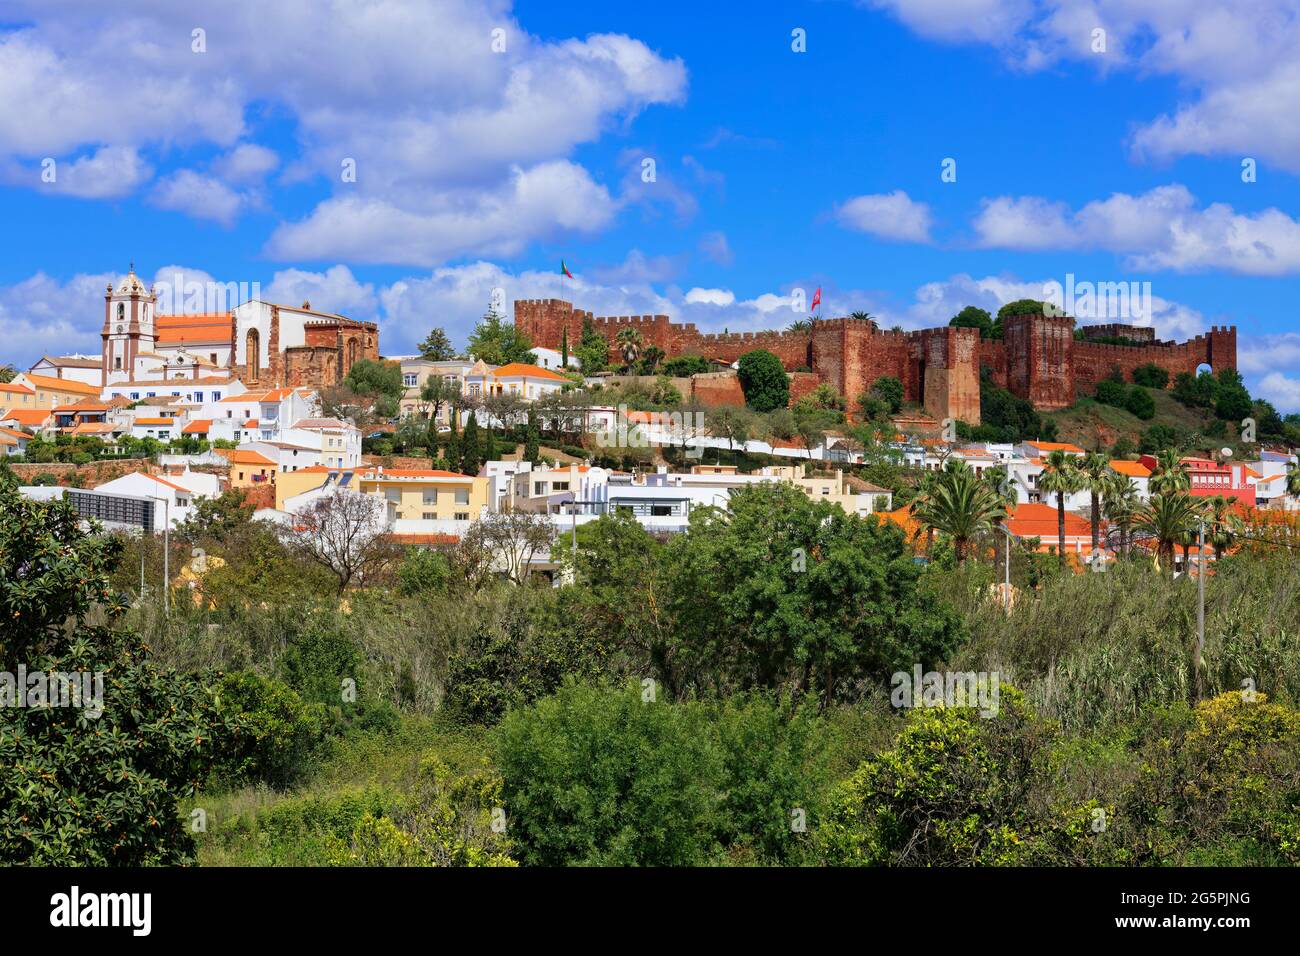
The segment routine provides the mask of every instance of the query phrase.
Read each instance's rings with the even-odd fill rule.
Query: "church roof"
[[[229,345],[232,333],[232,320],[230,312],[221,312],[155,316],[156,346],[165,347],[199,343]]]

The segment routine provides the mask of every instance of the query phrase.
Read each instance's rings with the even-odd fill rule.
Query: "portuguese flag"
[[[571,279],[574,278],[571,272],[568,269],[563,259],[561,262],[561,274]]]

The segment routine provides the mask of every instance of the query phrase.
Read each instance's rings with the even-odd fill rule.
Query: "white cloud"
[[[729,290],[719,289],[709,289],[696,287],[691,289],[686,293],[685,302],[689,304],[706,304],[724,306],[732,305],[735,301],[735,294]]]
[[[464,253],[510,255],[519,252],[528,241],[553,235],[560,230],[589,233],[599,230],[611,221],[617,207],[605,187],[594,182],[584,168],[562,160],[515,171],[510,181],[491,194],[444,194],[430,197],[420,206],[399,206],[381,198],[341,197],[324,202],[305,220],[279,227],[268,242],[268,253],[276,259],[319,260],[337,256],[358,262],[432,265]]]
[[[864,195],[852,198],[841,204],[835,210],[836,218],[844,227],[868,233],[884,239],[928,243],[932,226],[932,215],[928,204],[912,200],[902,189],[891,193]]]
[[[1064,204],[1036,197],[1001,197],[985,200],[973,223],[979,246],[1028,250],[1078,250],[1099,249],[1128,255],[1134,268],[1184,270],[1222,269],[1249,275],[1285,275],[1300,271],[1300,221],[1274,208],[1243,214],[1220,202],[1196,209],[1196,200],[1183,185],[1157,187],[1138,196],[1120,193],[1089,203],[1074,213]]]
[[[242,143],[213,161],[213,170],[226,180],[237,183],[253,183],[260,182],[279,165],[279,157],[275,151],[254,143]]]
[[[1103,73],[1116,70],[1170,77],[1189,93],[1186,103],[1171,115],[1157,116],[1135,130],[1132,145],[1136,154],[1162,160],[1192,154],[1258,157],[1300,173],[1300,67],[1300,21],[1294,0],[930,0],[867,0],[871,6],[886,9],[917,33],[946,42],[983,43],[998,49],[1011,66],[1025,70],[1045,69],[1063,60],[1079,60]],[[1093,30],[1105,30],[1105,52],[1093,50]]]
[[[219,180],[188,169],[183,169],[162,178],[155,186],[150,195],[150,202],[160,208],[184,213],[194,218],[214,221],[227,226],[232,225],[247,202],[246,197]]]
[[[54,157],[42,157],[40,161],[19,161],[0,155],[0,180],[13,185],[35,188],[51,193],[89,199],[113,199],[128,195],[152,176],[153,168],[134,147],[106,146],[73,159],[58,160]]]
[[[276,272],[271,282],[263,291],[263,300],[298,306],[306,300],[314,309],[362,318],[372,318],[376,316],[379,299],[373,284],[359,282],[347,265],[336,265],[322,272],[314,272],[297,269],[288,269]]]
[[[588,231],[609,221],[608,197],[584,169],[575,201],[510,196],[523,177],[571,165],[571,152],[652,105],[681,103],[688,77],[682,60],[661,56],[636,38],[611,33],[551,42],[532,36],[515,20],[509,0],[387,0],[383,3],[335,2],[324,16],[315,0],[229,0],[204,12],[207,52],[192,52],[193,13],[181,5],[128,3],[106,11],[98,0],[11,0],[6,21],[25,24],[0,35],[0,162],[66,156],[69,151],[102,144],[162,152],[172,145],[214,144],[230,151],[212,163],[210,175],[232,187],[249,184],[268,174],[278,160],[253,140],[244,116],[264,115],[267,105],[292,117],[300,152],[283,172],[286,182],[321,176],[333,195],[271,242],[270,251],[310,248],[317,257],[427,264],[454,256],[513,249],[554,230]],[[232,199],[210,184],[187,181],[162,188],[171,207],[230,222]],[[356,159],[357,182],[340,182],[342,158]],[[504,30],[505,52],[493,52],[493,30]],[[371,253],[356,257],[357,233],[365,236]],[[517,233],[507,221],[517,210],[524,213]],[[390,227],[402,234],[393,241],[382,235]],[[487,230],[472,228],[485,218],[493,223]]]
[[[1300,411],[1300,378],[1288,376],[1280,372],[1274,372],[1266,375],[1251,387],[1251,393],[1270,402],[1283,414]]]

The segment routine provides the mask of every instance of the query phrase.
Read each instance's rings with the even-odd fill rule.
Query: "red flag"
[[[815,312],[815,311],[820,303],[820,287],[818,287],[813,297],[810,309],[810,313]]]

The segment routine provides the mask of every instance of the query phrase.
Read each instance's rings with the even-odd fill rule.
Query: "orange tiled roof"
[[[24,377],[39,389],[79,393],[98,397],[101,391],[100,387],[69,379],[63,379],[29,373],[24,373]]]
[[[1140,462],[1117,459],[1113,459],[1109,462],[1110,468],[1120,474],[1137,478],[1145,478],[1150,477],[1152,471]]]
[[[30,395],[34,394],[34,390],[27,386],[17,383],[0,383],[0,392],[7,392]]]
[[[72,429],[71,434],[75,436],[85,434],[110,434],[124,430],[120,427],[107,422],[84,422],[78,424]]]
[[[33,436],[27,433],[6,427],[7,426],[0,426],[0,434],[4,434],[12,437],[26,440],[30,440]]]
[[[251,449],[235,449],[231,450],[222,450],[225,456],[231,463],[244,464],[269,465],[273,466],[277,463],[263,454]]]
[[[195,419],[186,424],[182,430],[182,434],[208,434],[213,421],[212,419]]]
[[[10,409],[0,417],[17,421],[24,426],[33,427],[44,425],[51,415],[51,411],[47,409]]]
[[[497,378],[514,377],[534,378],[565,382],[571,381],[564,376],[538,366],[524,363],[510,363],[492,371],[492,375]]]
[[[1056,451],[1058,450],[1073,453],[1083,454],[1084,450],[1071,443],[1063,443],[1035,441],[1025,442],[1028,445],[1044,452]]]
[[[1025,503],[1010,509],[1006,527],[1016,537],[1039,537],[1047,541],[1055,541],[1058,533],[1058,513],[1056,507],[1042,503]],[[1088,520],[1067,510],[1065,514],[1065,529],[1066,537],[1087,537],[1090,543],[1091,525]]]
[[[147,416],[145,417],[138,417],[134,419],[134,425],[168,425],[175,424],[174,418]]]
[[[205,343],[229,345],[232,333],[232,323],[231,312],[170,315],[155,316],[156,341],[159,346],[174,346],[189,343]]]

